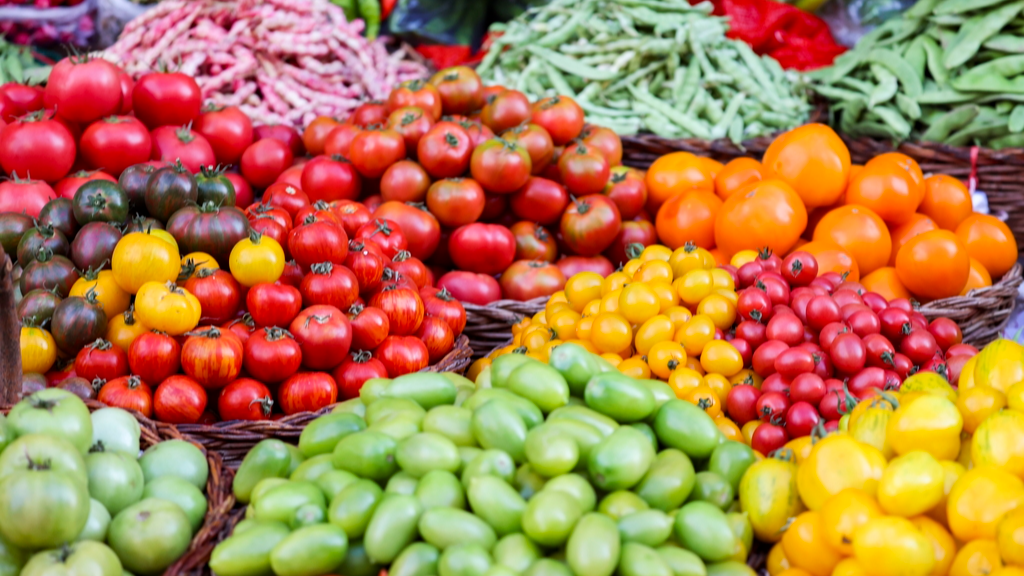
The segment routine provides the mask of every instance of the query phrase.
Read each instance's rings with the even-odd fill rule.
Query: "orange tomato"
[[[745,186],[765,179],[764,169],[761,163],[754,159],[746,157],[738,157],[727,163],[715,178],[715,193],[724,200]]]
[[[890,155],[881,155],[869,161],[855,179],[850,182],[846,196],[846,203],[863,205],[872,210],[887,222],[895,224],[906,222],[917,209],[924,197],[924,185],[899,159]]]
[[[673,342],[658,342],[652,346],[647,355],[648,364],[653,374],[662,379],[667,379],[672,371],[684,364],[687,359],[686,351],[679,343]]]
[[[1018,259],[1018,247],[1012,232],[1006,224],[994,216],[981,214],[972,214],[962,221],[957,227],[955,232],[957,237],[966,249],[970,257],[977,259],[986,269],[992,277],[999,277],[1006,273]]]
[[[992,280],[991,276],[982,264],[974,258],[970,258],[970,271],[967,283],[959,295],[965,295],[973,289],[984,288],[992,285]]]
[[[807,211],[801,199],[789,185],[779,179],[769,179],[749,185],[727,199],[718,214],[715,224],[715,240],[717,245],[725,254],[730,255],[744,249],[759,249],[767,246],[779,254],[786,254],[794,245],[807,224]]]
[[[924,186],[924,177],[923,172],[918,163],[911,157],[899,152],[887,152],[874,157],[893,161],[909,173],[914,181],[920,185]]]
[[[801,237],[809,241],[813,238],[813,234],[822,218],[830,212],[844,205],[841,201],[833,205],[817,207],[809,210],[807,226]]]
[[[692,190],[701,190],[713,192],[715,188],[713,176],[709,173],[708,168],[697,156],[687,152],[675,152],[660,157],[651,165],[646,174],[645,180],[648,190],[647,210],[653,214],[657,214],[658,210],[663,203],[673,196]]]
[[[851,164],[849,176],[851,182],[853,178],[863,170],[864,166],[859,164]]]
[[[860,282],[867,291],[874,292],[884,297],[888,300],[892,300],[896,298],[911,298],[911,294],[902,283],[899,279],[897,271],[894,267],[887,266],[878,269],[860,279]]]
[[[919,208],[919,212],[931,218],[941,229],[954,230],[962,221],[973,213],[973,206],[971,197],[968,189],[961,181],[951,176],[943,174],[936,174],[925,179],[925,195]]]
[[[968,251],[959,241],[954,233],[944,230],[936,230],[913,237],[906,243],[897,256],[896,269],[900,280],[909,291],[917,296],[929,299],[945,298],[959,294],[968,281],[970,267]]]
[[[860,273],[866,275],[886,265],[892,249],[892,244],[889,231],[880,217],[868,208],[854,204],[849,204],[831,211],[821,219],[814,231],[813,240],[828,240],[843,248],[856,260]]]
[[[677,398],[682,399],[693,389],[703,384],[703,379],[700,373],[685,367],[678,367],[670,372],[667,381],[668,385],[671,387]]]
[[[721,266],[729,263],[729,257],[721,250],[717,248],[713,248],[708,251],[713,257],[717,265]]]
[[[775,139],[766,150],[762,161],[766,178],[778,178],[789,184],[806,205],[812,207],[831,205],[841,198],[847,186],[851,163],[849,150],[833,129],[825,125],[812,123],[794,129]]]
[[[711,388],[702,384],[687,391],[682,399],[696,405],[703,410],[710,416],[714,418],[722,414],[721,401]]]
[[[840,554],[827,545],[827,538],[822,517],[818,512],[803,512],[792,521],[782,537],[781,541],[786,557],[794,567],[803,569],[815,576],[829,576],[836,565],[842,558]]]
[[[698,157],[699,164],[712,179],[712,180],[716,180],[718,175],[724,168],[723,164],[711,158],[705,157]]]
[[[909,239],[922,233],[940,229],[938,225],[929,217],[922,214],[915,213],[905,222],[897,226],[890,226],[890,231],[892,242],[892,248],[888,264],[890,266],[894,266],[898,252]]]
[[[633,378],[640,379],[648,379],[651,375],[650,369],[646,362],[639,356],[634,356],[623,360],[616,366],[619,371],[624,374]]]
[[[722,200],[711,191],[698,190],[675,195],[662,204],[656,215],[656,229],[661,242],[673,249],[683,246],[689,241],[700,247],[708,249],[715,247],[715,220],[723,204]]]
[[[728,440],[739,442],[744,442],[744,438],[740,429],[735,422],[728,418],[723,416],[724,417],[713,418],[717,428],[722,432],[723,436]]]
[[[801,250],[809,253],[814,256],[818,264],[818,275],[833,271],[841,274],[847,274],[847,281],[860,281],[860,273],[857,263],[850,254],[840,247],[832,242],[824,241],[813,241],[801,246]]]

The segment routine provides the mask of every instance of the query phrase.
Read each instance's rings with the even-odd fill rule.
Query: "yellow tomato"
[[[709,387],[702,384],[688,391],[682,399],[696,405],[703,410],[710,416],[714,418],[722,414],[721,402],[713,390]]]
[[[1004,565],[1003,567],[994,571],[990,576],[1024,576],[1024,568],[1017,566]]]
[[[613,291],[620,289],[632,281],[628,275],[621,271],[617,271],[604,278],[601,287],[600,296],[604,296]]]
[[[728,271],[720,268],[715,268],[711,270],[714,288],[720,290],[734,291],[735,285],[733,277]]]
[[[613,353],[603,353],[599,355],[607,361],[614,367],[617,367],[624,361],[622,357],[617,354]]]
[[[53,337],[50,332],[41,328],[28,326],[22,326],[20,330],[20,351],[23,374],[34,373],[42,374],[50,370],[56,361],[57,355],[57,348]]]
[[[783,549],[781,543],[775,543],[767,554],[766,567],[770,576],[777,576],[785,570],[791,567]]]
[[[550,318],[554,313],[563,310],[572,310],[568,303],[563,300],[557,300],[553,297],[547,301],[544,309],[546,318]]]
[[[738,269],[744,264],[754,261],[759,256],[756,250],[742,250],[733,255],[730,261],[730,265],[731,265]]]
[[[948,525],[947,518],[947,505],[948,497],[953,486],[960,477],[965,473],[966,469],[962,464],[954,461],[941,461],[940,464],[943,469],[944,478],[943,483],[943,495],[938,504],[928,512],[928,516],[944,525]]]
[[[101,305],[108,319],[121,314],[127,310],[130,304],[131,295],[122,289],[115,280],[114,273],[109,270],[94,271],[90,269],[72,285],[69,295],[74,296],[84,297],[89,290],[94,290],[98,301]]]
[[[831,574],[833,576],[867,576],[868,573],[862,564],[854,558],[844,558],[836,565]]]
[[[710,252],[691,243],[687,244],[673,251],[668,261],[671,266],[676,279],[680,278],[692,270],[704,270],[713,269],[716,265],[715,259]]]
[[[744,369],[729,378],[731,384],[735,385],[750,385],[760,389],[763,379],[763,378],[750,369]]]
[[[908,401],[903,401],[891,417],[887,425],[887,436],[896,454],[903,454],[919,449],[925,450],[940,460],[948,460],[956,458],[960,451],[960,435],[963,428],[963,419],[953,402],[944,396],[929,394],[925,394]]]
[[[949,570],[949,576],[988,576],[1003,567],[1003,563],[1000,557],[998,545],[992,540],[974,540],[965,544],[956,554]]]
[[[638,270],[642,263],[639,259],[632,259],[622,266],[622,270],[625,274],[631,278],[634,273]]]
[[[828,436],[815,444],[807,460],[800,466],[797,479],[800,496],[807,507],[812,510],[819,510],[828,497],[848,487],[860,488],[873,497],[876,493],[878,484],[886,464],[884,457],[875,447],[859,443],[846,433],[837,433]]]
[[[972,438],[971,434],[963,433],[961,437],[961,449],[956,460],[961,465],[968,469],[973,468],[974,465],[971,458]]]
[[[799,568],[791,567],[779,573],[779,576],[814,576],[809,572]]]
[[[714,281],[710,270],[699,269],[688,272],[680,278],[678,278],[673,282],[673,286],[683,303],[692,306],[696,306],[705,298],[714,292]]]
[[[739,442],[745,442],[740,428],[732,420],[724,416],[722,416],[714,419],[716,426],[726,439],[729,440]]]
[[[639,257],[640,262],[648,262],[654,260],[668,262],[668,261],[672,254],[672,250],[664,245],[653,244],[644,248]]]
[[[619,313],[619,300],[622,293],[622,288],[609,293],[600,299],[600,307],[598,313],[604,312]]]
[[[480,373],[486,368],[488,368],[492,363],[492,359],[484,357],[486,358],[480,358],[473,362],[467,370],[465,375],[467,379],[475,382]]]
[[[524,318],[512,326],[511,331],[514,336],[519,335],[528,327],[532,324],[532,320],[529,318]]]
[[[794,456],[795,461],[798,465],[803,463],[809,456],[816,441],[814,437],[810,436],[803,436],[789,441],[783,447],[792,451]]]
[[[699,357],[706,345],[714,340],[715,332],[716,327],[712,319],[705,315],[696,315],[684,324],[676,333],[673,339],[677,342],[681,344],[689,355],[695,357]]]
[[[576,338],[589,342],[592,337],[592,328],[594,320],[594,317],[584,317],[576,324],[575,333]]]
[[[686,361],[684,365],[685,367],[695,371],[701,375],[701,376],[705,376],[705,371],[701,365],[698,357],[687,357]]]
[[[121,238],[115,247],[111,260],[112,271],[116,282],[126,293],[135,294],[144,283],[151,282],[176,282],[181,265],[181,259],[176,245],[170,244],[156,235],[157,230],[152,230],[148,233],[136,232],[128,234]]]
[[[229,258],[229,268],[232,275],[242,286],[251,287],[259,283],[272,283],[277,281],[282,275],[286,262],[283,250],[279,243],[270,237],[252,231],[250,237],[240,241],[232,248]]]
[[[713,391],[718,398],[723,407],[729,392],[732,388],[732,384],[725,377],[720,374],[709,373],[709,374],[704,375],[702,383]]]
[[[644,283],[632,283],[624,287],[619,297],[619,313],[632,324],[641,324],[659,313],[661,309],[660,301],[654,290],[648,285]]]
[[[667,379],[673,370],[681,366],[686,360],[686,353],[682,346],[677,343],[669,341],[670,342],[660,342],[653,345],[647,355],[648,364],[653,374],[662,379]]]
[[[879,504],[887,514],[910,517],[925,513],[939,503],[943,497],[944,471],[940,463],[928,452],[918,450],[909,452],[890,461],[879,482],[877,496]]]
[[[948,572],[957,551],[956,543],[952,536],[943,525],[926,516],[919,516],[910,519],[913,524],[925,537],[931,544],[935,563],[930,576],[945,576]]]
[[[716,288],[714,293],[730,302],[735,309],[738,302],[738,294],[734,290],[730,289]]]
[[[934,372],[918,372],[906,379],[900,388],[901,394],[912,392],[922,392],[939,395],[948,399],[952,402],[956,402],[957,398],[957,393],[945,378]]]
[[[632,278],[632,282],[661,282],[670,284],[673,280],[673,274],[672,269],[667,261],[659,260],[648,260],[642,264],[634,274]]]
[[[634,344],[638,354],[643,355],[648,353],[653,345],[658,342],[667,341],[671,341],[674,332],[671,320],[666,315],[658,315],[649,319],[640,326],[636,331]]]
[[[990,416],[978,427],[971,440],[971,459],[976,466],[992,465],[1001,467],[1019,477],[1024,477],[1024,413],[1013,410],[1002,410]],[[981,389],[980,385],[972,390]]]
[[[997,389],[986,386],[976,386],[960,392],[956,401],[957,407],[964,419],[964,430],[973,435],[980,424],[991,415],[999,411],[1006,406],[1006,396]]]
[[[838,553],[848,556],[853,553],[852,539],[855,530],[874,518],[882,517],[883,513],[877,502],[869,495],[857,488],[846,488],[825,500],[820,511],[827,544]]]
[[[850,416],[849,423],[849,432],[854,438],[863,443],[873,446],[881,451],[884,457],[890,459],[895,454],[887,435],[887,425],[894,411],[892,403],[883,397],[875,397],[863,401],[857,404]]]
[[[863,565],[869,568],[869,573],[873,576],[929,576],[935,565],[935,556],[931,543],[912,522],[905,518],[888,516],[871,519],[856,530],[853,536],[854,557]]]
[[[177,286],[172,282],[147,282],[139,288],[135,303],[138,319],[145,325],[154,330],[159,330],[174,336],[183,335],[197,326],[201,316],[201,306],[197,298],[185,289]]]
[[[1006,397],[1007,405],[1010,409],[1018,411],[1024,411],[1024,381],[1012,385],[1007,391],[1005,397]]]
[[[743,367],[743,358],[737,349],[730,343],[724,340],[712,340],[706,344],[700,354],[700,362],[706,372],[718,374],[728,377],[737,374]]]
[[[722,295],[718,294],[712,294],[701,300],[696,309],[698,314],[706,315],[711,318],[715,326],[720,329],[725,330],[732,326],[736,318],[736,307],[729,299]]]
[[[522,345],[526,347],[528,351],[533,352],[539,351],[549,342],[555,339],[557,335],[554,330],[546,326],[540,325],[536,325],[524,332],[522,339]]]
[[[578,312],[582,312],[584,306],[592,300],[599,298],[602,294],[602,286],[604,279],[598,273],[586,271],[578,273],[574,275],[566,281],[564,291],[568,302],[572,309]]]
[[[576,336],[576,325],[581,319],[581,315],[568,307],[567,305],[561,304],[564,308],[548,314],[548,324],[550,328],[554,330],[558,339],[567,340]]]
[[[840,554],[828,546],[822,519],[819,513],[810,511],[799,514],[788,527],[782,537],[782,543],[786,556],[794,566],[805,570],[814,576],[830,576],[832,571],[841,559]]]
[[[1020,566],[1024,565],[1024,510],[1016,510],[1007,514],[997,525],[996,539],[1001,557],[1006,563]]]
[[[744,438],[744,442],[749,445],[751,444],[752,440],[753,433],[762,422],[759,420],[753,420],[748,422],[741,427],[741,432]]]
[[[591,330],[591,341],[600,352],[613,352],[617,353],[631,345],[633,338],[633,332],[629,322],[622,316],[616,313],[602,312],[593,318],[593,324]]]
[[[648,379],[652,375],[649,367],[642,357],[638,356],[634,356],[623,360],[616,366],[621,373],[636,379]]]
[[[219,264],[213,256],[207,253],[201,252],[192,252],[181,258],[181,270],[179,275],[183,276],[187,279],[197,272],[202,269],[220,269]]]
[[[968,360],[961,369],[961,373],[958,382],[958,391],[960,391],[974,387],[975,383],[974,376],[977,359],[977,354]]]
[[[602,301],[599,299],[592,301],[585,306],[581,316],[585,317],[590,317],[600,313],[601,309],[601,305]]]
[[[678,306],[679,302],[677,294],[670,284],[658,281],[648,283],[648,285],[654,292],[658,298],[660,309],[660,313],[664,314],[668,310]]]
[[[1019,507],[1024,501],[1024,482],[1004,469],[993,466],[980,466],[964,473],[953,486],[948,497],[947,511],[949,528],[957,540],[964,542],[980,538],[995,539],[998,522],[1006,513]]]
[[[678,305],[674,305],[662,313],[669,317],[673,324],[674,332],[679,330],[692,316],[692,314],[687,308]]]
[[[999,339],[987,345],[976,357],[976,361],[973,373],[975,384],[993,387],[1005,393],[1013,384],[1024,381],[1024,347],[1011,340],[1005,339]]]
[[[131,343],[139,336],[150,331],[147,327],[135,318],[134,307],[131,307],[121,314],[113,317],[109,319],[106,332],[105,339],[113,343],[126,352],[128,352]]]
[[[747,515],[755,535],[760,540],[767,542],[778,542],[783,536],[783,530],[789,520],[801,511],[801,506],[796,484],[797,466],[792,460],[792,454],[785,451],[779,451],[775,455],[756,462],[750,465],[740,481],[738,492],[741,508]],[[744,434],[748,426],[756,421],[746,423],[743,428]],[[787,549],[784,554],[788,558],[790,553]]]
[[[702,375],[693,370],[685,367],[678,367],[670,373],[666,383],[671,387],[677,398],[682,399],[689,391],[703,383]]]

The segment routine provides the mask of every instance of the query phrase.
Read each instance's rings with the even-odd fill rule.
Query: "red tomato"
[[[471,145],[474,149],[482,143],[495,137],[494,133],[491,129],[477,121],[470,121],[466,120],[457,122],[467,133],[471,140]]]
[[[108,340],[98,339],[78,352],[74,361],[74,368],[76,375],[91,382],[96,379],[109,380],[128,375],[129,371],[128,354],[118,346],[112,345]]]
[[[267,327],[258,330],[251,335],[244,345],[243,352],[243,365],[247,373],[266,383],[279,383],[296,373],[300,368],[302,360],[302,352],[298,343],[287,330],[277,327]]]
[[[314,156],[323,154],[326,139],[330,132],[340,124],[337,119],[327,116],[317,116],[311,123],[307,125],[302,134],[302,139],[305,147],[309,155]]]
[[[394,129],[384,129],[370,129],[360,132],[354,136],[351,142],[348,156],[356,170],[363,176],[369,178],[380,178],[391,165],[406,157],[406,147],[404,139],[400,133]]]
[[[846,374],[854,374],[858,372],[864,367],[866,360],[866,349],[860,337],[850,332],[837,334],[828,349],[834,367],[839,371]]]
[[[336,382],[327,372],[299,372],[280,385],[277,392],[282,410],[286,415],[290,415],[302,412],[314,412],[331,405],[337,401],[338,391]]]
[[[413,106],[421,108],[435,120],[440,120],[442,113],[442,105],[440,93],[434,85],[419,79],[404,82],[391,91],[386,104],[389,113],[404,107]]]
[[[585,125],[581,135],[583,139],[582,142],[585,146],[595,149],[605,156],[610,166],[614,167],[622,164],[622,145],[621,140],[617,134],[608,128],[590,125]]]
[[[293,259],[286,262],[284,270],[281,277],[277,280],[282,284],[297,288],[301,285],[301,282],[304,277],[304,271]]]
[[[79,150],[87,166],[94,169],[101,169],[117,177],[127,167],[144,162],[150,159],[152,147],[152,140],[149,132],[143,124],[132,116],[110,116],[92,123],[83,133],[79,143]]]
[[[381,345],[375,351],[376,356],[385,367],[390,378],[394,378],[406,374],[419,371],[429,366],[429,353],[426,346],[422,340],[414,336],[402,336],[392,335],[387,337]]]
[[[516,248],[516,242],[513,233],[503,226],[492,224],[474,223],[456,229],[449,238],[449,253],[459,269],[485,274],[496,274],[505,270],[514,260]]]
[[[756,407],[756,403],[762,393],[761,390],[751,385],[736,385],[729,392],[726,399],[726,410],[730,418],[740,426],[750,421],[758,419],[758,415]]]
[[[192,332],[182,347],[181,360],[182,367],[185,373],[198,381],[205,389],[219,389],[236,379],[241,371],[243,362],[243,342],[232,330],[223,330],[216,327],[208,326]]]
[[[461,302],[455,299],[451,293],[445,288],[438,289],[431,286],[427,286],[420,289],[420,295],[423,301],[426,316],[440,318],[448,324],[455,336],[460,335],[466,326],[466,312]]]
[[[515,90],[507,90],[486,98],[480,117],[482,123],[496,133],[500,133],[525,122],[530,119],[531,113],[529,101],[523,93]]]
[[[821,420],[821,416],[815,406],[807,402],[800,401],[793,404],[786,413],[786,418],[785,429],[789,438],[798,438],[810,435],[813,430]]]
[[[647,202],[648,193],[643,172],[632,168],[621,166],[617,166],[610,169],[610,175],[602,194],[609,197],[616,205],[620,212],[621,218],[625,221],[632,220],[642,212]]]
[[[411,160],[401,160],[388,167],[381,178],[380,185],[381,198],[385,201],[414,202],[423,202],[427,196],[427,191],[431,184],[431,178],[421,165]]]
[[[386,127],[401,134],[405,143],[405,148],[410,154],[414,154],[417,149],[417,144],[432,127],[436,121],[420,107],[410,106],[396,109],[387,117]]]
[[[44,88],[13,82],[9,82],[0,86],[0,102],[6,102],[9,107],[10,113],[0,114],[0,121],[12,122],[16,117],[40,110],[44,108]]]
[[[339,309],[328,305],[317,305],[306,308],[290,323],[289,330],[302,348],[303,355],[302,366],[311,370],[329,370],[341,363],[350,348],[352,335],[349,320]]]
[[[117,179],[106,173],[101,171],[86,171],[82,170],[69,175],[57,182],[53,187],[53,189],[57,197],[73,200],[75,192],[86,182],[93,180],[104,180],[117,183]],[[148,156],[148,150],[146,155]]]
[[[38,112],[22,118],[0,129],[0,166],[5,174],[36,178],[48,182],[56,182],[65,176],[74,164],[76,152],[75,141],[69,129],[56,120],[48,118],[46,113]],[[11,208],[0,203],[0,211],[11,211]]]
[[[302,189],[313,202],[320,200],[329,202],[337,200],[355,200],[359,197],[363,181],[350,162],[340,155],[334,156],[319,156],[304,165],[301,179]]]
[[[136,375],[119,377],[104,384],[97,395],[97,400],[108,406],[137,411],[148,418],[153,416],[153,396],[149,385],[143,381]]]
[[[270,418],[274,403],[269,389],[262,383],[250,378],[240,378],[230,383],[221,391],[218,401],[218,413],[223,421],[240,420],[266,420]]]
[[[387,336],[390,329],[390,323],[387,315],[380,308],[363,306],[362,304],[355,304],[348,309],[348,317],[350,321],[352,332],[351,350],[374,350]]]
[[[547,297],[564,288],[566,277],[558,267],[548,262],[537,260],[520,260],[510,265],[502,275],[499,281],[504,298],[514,300],[525,301],[540,297]]]
[[[244,345],[244,344],[255,331],[257,327],[251,315],[247,312],[240,317],[222,326],[221,329],[229,331],[236,335]]]
[[[806,349],[797,347],[786,350],[779,354],[776,358],[774,363],[775,371],[784,378],[790,380],[802,374],[809,373],[813,373],[814,367],[814,359],[812,353]]]
[[[357,229],[355,240],[362,240],[374,244],[380,248],[384,256],[391,258],[400,251],[408,248],[408,242],[400,226],[395,221],[377,218]]]
[[[515,215],[525,220],[547,225],[558,222],[569,203],[569,196],[564,187],[553,181],[538,177],[530,177],[522,188],[513,193],[510,198],[510,205]]]
[[[601,253],[611,245],[621,228],[621,220],[617,207],[607,196],[593,195],[580,199],[576,199],[563,214],[560,227],[563,238],[568,248],[577,255],[586,256],[594,256]]]
[[[457,301],[483,306],[501,299],[501,286],[493,276],[463,271],[453,271],[445,274],[438,279],[437,286],[442,289],[448,291]]]
[[[266,139],[276,140],[286,144],[291,153],[294,158],[302,157],[305,153],[304,143],[300,135],[296,129],[291,126],[285,125],[260,125],[253,128],[254,142]]]
[[[307,307],[315,305],[330,305],[342,310],[346,310],[355,302],[359,295],[359,286],[355,276],[348,268],[328,262],[321,262],[312,265],[310,273],[303,278],[299,288],[303,298],[303,305]]]
[[[795,346],[803,342],[803,326],[798,317],[793,314],[781,314],[776,310],[766,327],[766,335],[769,340],[778,340],[790,346]]]
[[[369,222],[372,218],[371,212],[362,204],[348,200],[340,200],[331,203],[332,208],[340,221],[347,235],[350,239],[354,237],[358,229]]]
[[[361,128],[366,128],[372,125],[385,123],[389,113],[387,106],[383,102],[377,101],[370,101],[362,104],[355,109],[350,118],[352,124]]]
[[[128,359],[131,372],[141,377],[144,381],[155,382],[160,382],[177,373],[180,367],[181,346],[176,339],[164,333],[152,332],[147,332],[140,335],[132,341],[128,351]]]
[[[159,384],[154,392],[153,405],[156,418],[160,421],[173,424],[193,424],[198,422],[202,417],[208,402],[208,396],[206,391],[198,382],[187,376],[175,375],[166,379]]]
[[[361,131],[360,127],[353,124],[340,124],[333,128],[324,141],[324,154],[329,156],[340,155],[347,158],[349,154],[352,139]]]
[[[339,265],[343,264],[348,254],[348,239],[343,228],[339,224],[309,216],[301,225],[293,229],[288,235],[288,246],[290,254],[304,270],[309,270],[312,265],[323,262],[328,262]]]
[[[567,279],[580,272],[587,271],[595,272],[603,277],[610,275],[615,270],[615,266],[604,256],[598,255],[593,257],[573,256],[566,256],[557,261],[556,265]]]
[[[374,378],[388,378],[388,373],[383,363],[372,356],[371,352],[364,349],[357,352],[353,352],[331,373],[338,386],[340,398],[346,400],[358,397],[363,384],[368,380]]]
[[[434,364],[438,362],[448,354],[452,349],[454,345],[454,334],[448,324],[442,319],[431,317],[427,317],[423,321],[416,333],[415,336],[421,340],[427,349],[428,353],[428,360],[430,364]]]
[[[958,325],[953,321],[947,318],[937,318],[928,325],[928,331],[931,333],[940,349],[945,352],[953,346],[961,343],[963,338],[962,333]]]
[[[265,138],[257,141],[247,147],[241,156],[240,165],[241,172],[247,181],[257,188],[266,188],[274,183],[277,177],[292,164],[293,158],[292,150],[282,141],[272,138]]]
[[[436,88],[441,99],[443,115],[457,114],[469,114],[482,108],[484,101],[484,91],[481,79],[474,69],[466,66],[455,66],[439,71],[429,80]]]
[[[171,162],[180,161],[191,173],[198,173],[203,166],[213,166],[216,162],[212,148],[203,136],[187,127],[162,126],[152,131],[151,159]]]
[[[483,189],[473,179],[453,178],[443,179],[431,184],[426,195],[426,204],[430,211],[441,225],[448,227],[456,227],[472,223],[478,220],[483,213],[486,199]]]
[[[637,221],[626,221],[622,222],[620,230],[610,247],[605,250],[604,255],[615,265],[623,265],[630,259],[637,256],[646,247],[657,243],[657,232],[654,224],[648,221],[641,220]],[[630,252],[636,252],[636,256],[630,256]]]
[[[349,245],[349,252],[344,265],[351,270],[355,276],[361,291],[365,292],[374,290],[380,286],[385,266],[385,257],[380,249],[375,243],[352,239]]]
[[[217,164],[237,164],[248,146],[252,144],[254,136],[252,123],[248,116],[237,107],[219,107],[208,105],[194,123],[194,130],[204,136],[212,147]]]
[[[526,150],[520,146],[500,139],[492,139],[476,147],[473,152],[470,163],[470,170],[473,177],[483,188],[489,192],[500,194],[510,194],[525,185],[530,178],[532,167],[530,157]]]
[[[502,133],[502,138],[523,147],[527,152],[531,160],[531,173],[535,175],[541,174],[552,161],[554,154],[554,145],[548,132],[540,126],[532,124],[522,124]]]
[[[442,122],[431,128],[418,142],[416,149],[419,162],[429,175],[435,179],[446,178],[453,178],[461,176],[467,171],[473,149],[471,139],[464,129],[452,122]]]
[[[337,213],[328,203],[323,200],[318,200],[307,206],[305,206],[296,213],[293,223],[294,226],[300,226],[310,216],[314,216],[317,220],[335,224],[341,227],[342,223]]]
[[[503,217],[507,214],[508,203],[508,199],[506,195],[485,193],[485,204],[483,213],[481,215],[480,220],[486,222],[493,222]]]
[[[269,327],[275,326],[280,327],[288,326],[301,310],[302,306],[302,299],[301,292],[296,288],[279,282],[274,284],[264,283],[256,284],[250,288],[246,296],[247,309],[257,325]]]
[[[382,291],[375,294],[368,300],[368,305],[382,310],[388,318],[390,334],[404,336],[415,333],[418,329],[423,320],[425,313],[423,302],[415,289],[398,287],[394,288],[386,287]]]
[[[926,329],[915,328],[907,335],[902,340],[900,344],[900,352],[907,356],[915,365],[922,366],[941,352],[934,336]]]
[[[428,281],[429,271],[423,262],[419,259],[413,256],[407,251],[401,251],[392,259],[392,263],[387,267],[399,275],[412,281],[418,289],[427,285]]]
[[[162,73],[154,72],[145,75],[137,81],[132,92],[132,108],[136,116],[148,127],[152,129],[163,126],[183,126],[192,122],[199,117],[202,98],[200,89],[192,77],[179,72]]]
[[[235,190],[236,196],[235,206],[243,210],[253,204],[254,198],[254,194],[252,189],[248,182],[239,174],[232,172],[228,172],[223,175],[232,183]]]
[[[591,151],[583,145],[579,145],[570,150],[566,150],[559,158],[558,165],[561,180],[572,194],[582,196],[602,192],[605,188],[610,176],[610,168],[606,158],[596,151]]]
[[[261,203],[249,211],[265,212],[270,208],[278,208],[287,213],[287,219],[272,213],[289,232],[292,227],[292,223],[299,211],[311,204],[307,195],[298,187],[289,184],[275,183],[268,187],[264,193]]]
[[[119,80],[122,98],[121,105],[117,113],[122,115],[126,115],[132,112],[133,105],[132,100],[132,96],[134,89],[135,83],[131,76],[119,69]]]
[[[122,102],[120,71],[114,64],[100,58],[90,58],[83,56],[73,55],[60,60],[53,68],[48,79],[44,97],[46,107],[57,110],[61,116],[73,122],[85,124],[119,112]]]
[[[515,238],[516,247],[515,260],[540,260],[548,262],[554,262],[558,254],[556,241],[547,230],[541,226],[532,222],[523,221],[517,223],[509,228]]]
[[[221,324],[235,318],[240,307],[243,295],[241,287],[231,274],[221,269],[207,269],[199,270],[185,282],[184,288],[194,295],[200,301],[202,312],[201,322],[205,324]]]
[[[584,112],[572,98],[565,96],[555,96],[541,99],[532,105],[531,122],[542,126],[550,135],[555,145],[564,146],[580,135],[584,126]]]
[[[397,223],[407,242],[406,248],[413,256],[422,260],[428,259],[437,248],[440,238],[440,225],[438,221],[423,204],[414,205],[392,201],[382,203],[373,213],[374,218]]]

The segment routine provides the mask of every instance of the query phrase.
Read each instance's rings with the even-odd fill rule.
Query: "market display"
[[[968,2],[920,0],[899,18],[891,19],[862,38],[854,49],[837,58],[834,65],[811,74],[817,80],[812,89],[832,102],[841,130],[849,135],[896,139],[913,139],[962,146],[980,142],[994,149],[1024,146],[1024,108],[1016,102],[1022,90],[1018,77],[1022,69],[1020,34],[1022,4],[1015,2]]]
[[[103,408],[91,413],[80,399],[66,390],[46,389],[29,396],[13,407],[6,418],[0,417],[0,529],[3,545],[1,555],[5,573],[31,575],[59,573],[82,573],[116,576],[126,571],[137,574],[161,574],[187,551],[193,536],[203,523],[207,510],[206,487],[210,469],[204,453],[188,442],[173,440],[157,443],[140,452],[140,425],[133,415],[118,408]]]
[[[588,121],[614,129],[618,134],[633,134],[642,129],[668,138],[729,138],[735,142],[792,128],[806,121],[810,108],[804,92],[798,89],[796,76],[784,71],[775,59],[757,56],[746,43],[726,38],[727,22],[710,15],[711,5],[706,2],[693,6],[684,1],[622,3],[602,0],[556,0],[491,30],[500,32],[477,70],[486,81],[523,91],[534,99],[554,95],[574,97],[587,114]]]

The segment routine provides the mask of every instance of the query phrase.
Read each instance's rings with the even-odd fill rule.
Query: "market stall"
[[[433,576],[1018,576],[1024,562],[1024,346],[1007,328],[1019,300],[1024,213],[1019,176],[1024,114],[1017,93],[1023,1],[781,2],[769,0],[532,0],[523,2],[167,0],[118,8],[123,20],[100,18],[100,32],[46,28],[47,10],[95,12],[111,2],[1,7],[0,34],[0,227],[0,575]],[[81,51],[57,57],[44,41],[80,35]]]

